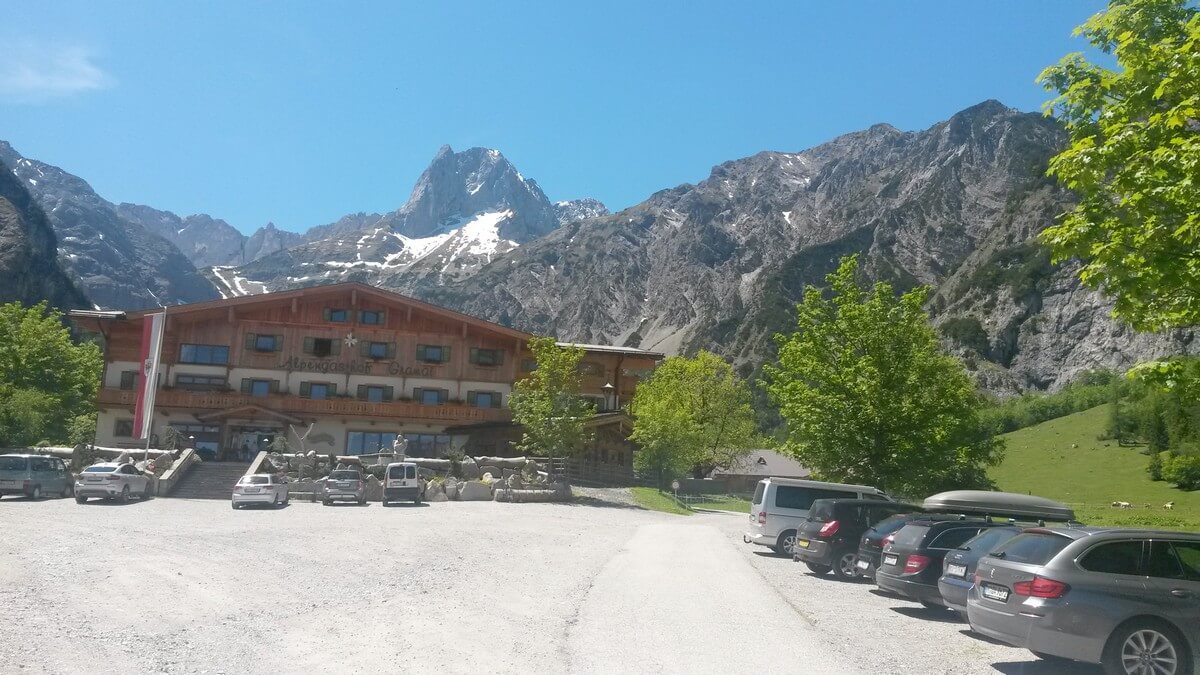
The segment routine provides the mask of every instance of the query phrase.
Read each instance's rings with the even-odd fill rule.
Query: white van
[[[395,462],[387,465],[382,490],[382,505],[386,506],[399,500],[411,500],[416,504],[420,504],[425,495],[425,483],[419,476],[419,468],[414,462]]]
[[[819,499],[877,499],[883,501],[892,501],[885,493],[874,487],[797,479],[770,477],[759,482],[754,493],[750,513],[750,531],[744,535],[744,541],[769,547],[781,554],[791,554],[797,530],[807,517],[812,503]]]

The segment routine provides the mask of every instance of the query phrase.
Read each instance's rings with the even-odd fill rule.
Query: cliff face
[[[906,133],[882,124],[798,153],[765,152],[715,167],[707,180],[657,193],[641,204],[612,215],[572,224],[500,257],[467,279],[421,291],[426,298],[493,320],[577,341],[617,343],[677,353],[707,348],[731,357],[747,374],[775,353],[771,335],[793,328],[794,308],[806,284],[820,285],[842,255],[859,254],[865,277],[890,281],[902,290],[923,283],[935,289],[929,307],[949,346],[963,354],[986,387],[999,394],[1060,386],[1085,369],[1124,366],[1143,358],[1195,349],[1191,332],[1139,336],[1107,316],[1112,305],[1100,294],[1081,288],[1072,270],[1052,265],[1034,237],[1070,205],[1070,196],[1044,176],[1045,164],[1066,139],[1056,122],[986,101],[924,131]]]
[[[0,160],[0,303],[16,301],[29,305],[45,300],[61,310],[90,307],[90,303],[57,264],[57,239],[44,213],[18,179],[4,163]]]

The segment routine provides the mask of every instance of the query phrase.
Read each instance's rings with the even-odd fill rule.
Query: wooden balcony
[[[248,406],[254,406],[305,419],[317,417],[351,417],[396,418],[457,423],[511,421],[511,411],[506,408],[477,408],[462,404],[424,405],[406,401],[374,403],[351,398],[335,398],[322,400],[306,399],[286,394],[273,394],[264,398],[233,392],[202,392],[174,389],[162,389],[157,392],[155,404],[156,408],[177,410],[212,411],[231,410]],[[99,390],[98,402],[102,405],[135,406],[136,391],[105,388]]]

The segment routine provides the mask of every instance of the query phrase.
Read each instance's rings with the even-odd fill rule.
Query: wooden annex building
[[[457,447],[472,455],[507,455],[520,435],[507,404],[513,383],[536,366],[528,347],[530,334],[359,283],[341,283],[134,312],[74,311],[70,316],[80,330],[97,333],[104,350],[104,374],[98,400],[97,445],[134,447],[133,414],[136,399],[143,317],[152,312],[165,311],[166,319],[153,427],[155,436],[174,426],[204,457],[239,461],[283,435],[297,449],[296,434],[311,427],[303,447],[320,453],[364,454],[390,448],[398,434],[407,438],[409,456],[438,457]],[[596,402],[596,447],[588,452],[589,461],[623,468],[632,466],[632,448],[627,440],[628,420],[620,410],[663,355],[631,348],[579,344],[586,351],[581,366],[585,394]]]

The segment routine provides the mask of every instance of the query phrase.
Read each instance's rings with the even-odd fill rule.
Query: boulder
[[[461,463],[461,478],[469,480],[476,479],[482,475],[478,464],[472,458],[464,458]]]
[[[454,478],[450,478],[445,481],[443,488],[447,498],[447,499],[452,500],[458,499],[459,495],[459,483]]]
[[[506,479],[518,473],[516,470],[508,468],[502,468],[502,478]]]
[[[381,501],[382,497],[382,489],[380,480],[373,475],[368,475],[364,482],[365,482],[365,496],[368,501]]]
[[[448,500],[447,494],[440,490],[435,491],[430,491],[426,493],[425,500],[429,502],[444,502]]]
[[[524,487],[524,481],[520,474],[512,474],[506,479],[505,483],[508,488],[515,489],[520,489]]]
[[[493,492],[491,486],[479,481],[467,481],[462,483],[459,489],[459,500],[466,501],[489,501],[493,499]]]
[[[482,465],[479,469],[482,475],[491,474],[495,478],[499,478],[501,475],[501,471],[498,467],[491,465]]]

